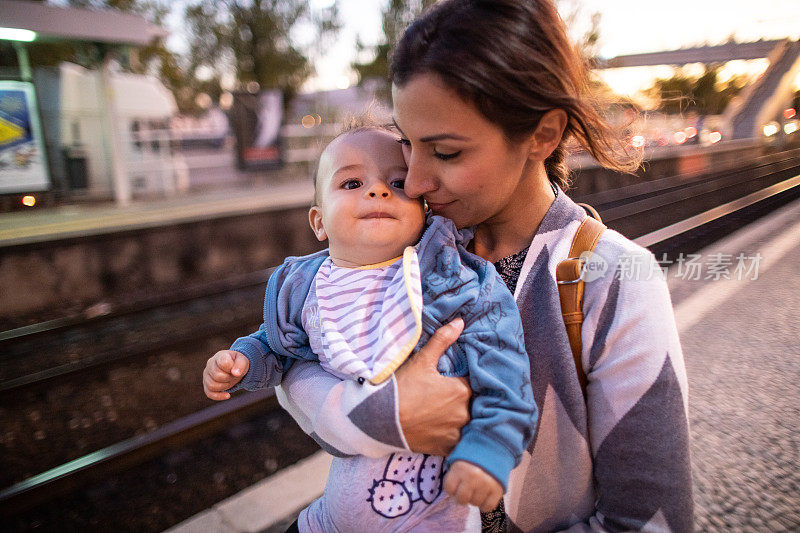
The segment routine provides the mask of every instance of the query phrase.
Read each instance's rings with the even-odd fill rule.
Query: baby
[[[211,400],[228,399],[233,390],[279,385],[283,374],[295,359],[319,360],[324,369],[340,378],[381,384],[441,326],[461,316],[466,326],[458,341],[441,358],[437,367],[444,376],[468,376],[474,396],[471,406],[472,420],[464,427],[460,442],[447,459],[412,452],[398,447],[396,453],[378,458],[361,456],[335,457],[324,494],[299,515],[300,531],[376,531],[401,530],[480,531],[479,509],[459,502],[490,510],[498,504],[510,473],[530,440],[537,412],[528,378],[530,367],[523,343],[522,324],[513,298],[490,263],[464,250],[471,234],[457,231],[450,220],[431,215],[426,218],[422,199],[408,198],[403,189],[407,169],[396,135],[372,125],[351,128],[334,139],[322,153],[315,181],[315,204],[309,211],[310,225],[320,241],[328,240],[329,249],[309,256],[288,258],[269,279],[262,328],[209,359],[204,374],[204,389]]]

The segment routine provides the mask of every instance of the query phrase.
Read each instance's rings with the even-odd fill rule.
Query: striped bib
[[[422,329],[421,319],[422,297],[419,263],[415,249],[407,246],[402,257],[378,264],[357,268],[336,267],[329,257],[320,267],[315,281],[319,312],[323,353],[319,354],[322,367],[334,373],[363,378],[376,384],[384,381],[405,361],[419,340]]]

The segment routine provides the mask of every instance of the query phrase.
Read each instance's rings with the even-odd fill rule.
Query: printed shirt
[[[402,257],[379,264],[355,268],[337,267],[329,257],[320,267],[315,280],[315,287],[321,331],[322,350],[318,352],[322,366],[331,373],[343,377],[360,377],[377,384],[389,377],[406,359],[420,338],[421,330],[422,293],[418,258],[413,248],[409,246]]]

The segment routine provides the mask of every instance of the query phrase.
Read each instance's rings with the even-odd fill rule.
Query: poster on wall
[[[0,81],[0,194],[46,190],[50,188],[44,145],[35,99],[33,84],[28,82]]]
[[[276,168],[281,166],[280,132],[283,116],[283,99],[281,90],[269,90],[256,93],[250,93],[242,92],[234,93],[234,98],[231,115],[233,129],[236,140],[238,167],[243,170],[252,170]]]

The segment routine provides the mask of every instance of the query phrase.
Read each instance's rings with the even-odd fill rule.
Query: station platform
[[[309,205],[313,197],[313,187],[309,180],[299,180],[293,183],[280,183],[249,188],[232,187],[165,198],[134,200],[127,206],[78,204],[58,207],[6,213],[0,213],[0,248],[15,245],[53,241],[69,238],[110,233],[248,214],[265,211]]]
[[[800,413],[800,364],[798,348],[800,305],[800,279],[797,275],[800,258],[800,201],[796,201],[699,252],[697,261],[706,268],[689,276],[672,266],[666,273],[680,333],[689,380],[695,512],[695,527],[702,531],[752,530],[765,531],[795,531],[800,529],[800,472],[797,467],[800,432],[796,431]],[[284,531],[300,510],[322,493],[331,457],[321,451],[168,530],[172,533]],[[734,262],[727,271],[709,266],[730,255]],[[735,257],[749,258],[748,271],[735,271]]]

